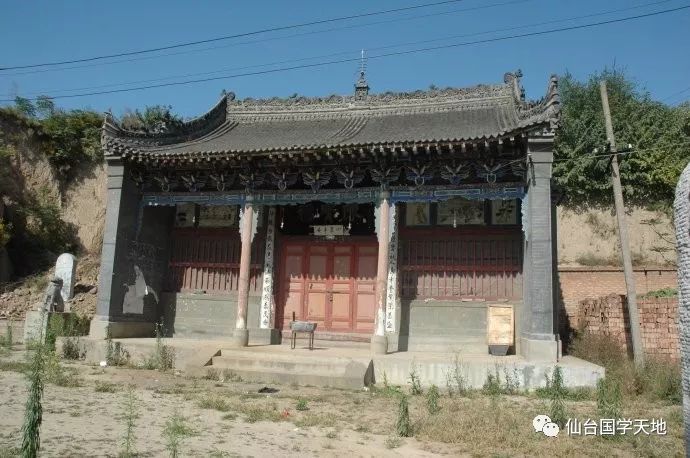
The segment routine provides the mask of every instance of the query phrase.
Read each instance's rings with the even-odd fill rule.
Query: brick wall
[[[582,300],[597,298],[611,294],[626,295],[626,289],[623,270],[619,268],[605,267],[559,267],[559,273],[561,300],[559,305],[561,313],[561,329],[567,333],[567,327],[576,328],[577,321],[578,305]],[[665,288],[677,288],[677,270],[670,268],[655,268],[653,269],[635,269],[635,279],[637,295]]]
[[[680,358],[679,347],[678,320],[678,298],[650,298],[637,300],[644,350],[646,354],[676,360]],[[582,300],[579,305],[578,324],[585,333],[611,337],[621,345],[627,352],[631,353],[631,341],[627,309],[625,305],[625,296],[614,294],[598,298]]]

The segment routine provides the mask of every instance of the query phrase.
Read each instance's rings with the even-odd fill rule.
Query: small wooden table
[[[305,321],[296,321],[294,311],[293,314],[293,319],[290,323],[291,335],[291,349],[296,349],[296,341],[297,333],[301,332],[309,334],[309,349],[313,351],[314,336],[314,332],[317,326],[317,323]]]

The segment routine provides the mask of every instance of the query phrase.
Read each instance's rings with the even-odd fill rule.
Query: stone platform
[[[175,368],[191,375],[204,376],[209,369],[226,370],[247,380],[270,383],[310,385],[352,389],[358,389],[375,382],[381,383],[385,377],[389,384],[407,386],[413,367],[424,387],[434,384],[442,388],[446,386],[447,374],[453,374],[457,370],[465,379],[470,388],[482,388],[488,373],[497,374],[503,380],[508,376],[519,381],[520,387],[530,389],[546,385],[546,375],[551,375],[556,364],[562,368],[565,384],[570,387],[595,386],[598,379],[604,376],[604,368],[575,357],[565,356],[557,363],[527,361],[519,356],[464,355],[456,353],[402,352],[371,356],[368,344],[352,342],[315,341],[314,350],[308,350],[306,340],[299,340],[296,350],[291,350],[289,343],[281,345],[251,345],[245,348],[232,348],[229,342],[219,340],[163,339],[165,344],[175,348]],[[128,354],[133,363],[141,362],[156,349],[156,340],[151,338],[115,339]],[[106,341],[85,337],[80,339],[88,361],[95,364],[105,359]]]

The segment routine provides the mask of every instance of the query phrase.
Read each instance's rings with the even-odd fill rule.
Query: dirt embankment
[[[98,274],[106,201],[106,176],[103,163],[86,163],[72,169],[67,177],[60,177],[48,159],[50,144],[31,126],[9,116],[0,116],[0,140],[10,153],[8,169],[1,175],[0,196],[5,208],[5,217],[17,232],[22,229],[22,218],[33,199],[47,206],[51,205],[59,209],[59,217],[71,230],[78,247],[73,254],[78,258],[75,292],[75,297],[72,302],[72,310],[91,316],[95,309]],[[22,249],[23,240],[16,238],[10,251],[10,261],[14,266],[14,280],[0,286],[0,318],[22,319],[26,312],[41,301],[46,284],[53,273],[53,268],[36,270],[35,265],[54,265],[54,260],[60,253],[45,252],[36,257],[35,251]],[[36,272],[25,277],[22,271]]]

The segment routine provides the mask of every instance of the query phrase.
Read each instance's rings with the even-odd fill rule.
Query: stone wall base
[[[111,338],[153,337],[155,334],[155,324],[150,322],[136,321],[113,321],[103,320],[102,317],[95,316],[91,321],[90,326],[89,337],[97,339],[104,339],[108,337],[108,331]]]
[[[520,351],[522,356],[529,361],[558,362],[561,356],[560,345],[560,341],[555,339],[555,336],[553,340],[541,340],[525,338],[520,338]]]

